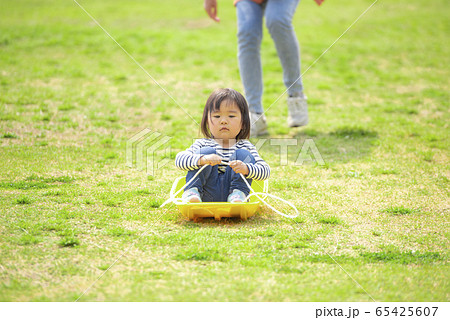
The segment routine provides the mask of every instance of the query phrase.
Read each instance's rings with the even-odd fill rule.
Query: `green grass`
[[[408,208],[402,206],[400,207],[390,207],[381,211],[383,212],[394,215],[405,215],[410,214],[415,212],[416,210]]]
[[[80,243],[81,242],[77,239],[73,237],[65,237],[59,241],[59,245],[62,247],[75,247],[79,245]]]
[[[378,301],[449,301],[450,287],[448,279],[449,117],[449,7],[445,1],[378,1],[304,76],[305,91],[309,99],[310,124],[305,128],[287,129],[285,96],[275,102],[284,89],[277,53],[266,29],[262,46],[265,88],[264,99],[271,138],[291,139],[286,156],[280,154],[280,146],[268,140],[252,140],[261,145],[260,154],[271,166],[270,192],[294,203],[301,213],[295,220],[285,219],[264,208],[247,221],[228,219],[194,222],[185,220],[174,206],[158,209],[168,197],[173,180],[182,174],[173,165],[175,153],[188,147],[199,134],[199,127],[71,0],[19,0],[6,3],[0,11],[0,252],[0,301],[75,301],[105,270],[109,270],[79,301],[372,301],[365,291]],[[231,1],[219,1],[220,25],[209,20],[201,5],[179,0],[161,1],[92,1],[80,2],[198,123],[201,118],[204,104],[210,92],[218,87],[232,87],[243,92],[236,60],[236,16]],[[319,9],[313,1],[302,1],[293,21],[301,44],[303,72],[322,54],[373,1],[326,1]],[[151,175],[126,166],[126,141],[145,127],[170,137],[170,162]],[[300,154],[307,139],[312,139],[326,165],[319,165],[312,154]],[[271,204],[287,211],[287,207],[275,201]]]

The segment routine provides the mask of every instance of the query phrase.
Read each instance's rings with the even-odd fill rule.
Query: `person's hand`
[[[215,154],[209,154],[201,157],[198,162],[198,165],[202,166],[207,164],[212,166],[220,164],[222,162],[222,158],[219,156]]]
[[[320,6],[324,1],[325,0],[314,0],[317,4],[318,5]]]
[[[217,15],[217,0],[204,0],[204,8],[210,18],[217,22],[220,22],[220,18]]]
[[[247,165],[243,162],[239,160],[234,160],[229,162],[229,166],[237,173],[242,173],[243,175],[247,175],[249,174],[249,170]]]

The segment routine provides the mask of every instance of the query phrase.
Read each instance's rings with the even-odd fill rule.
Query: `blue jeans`
[[[263,85],[260,49],[263,33],[262,29],[263,17],[266,19],[266,25],[273,40],[283,69],[283,80],[286,87],[289,88],[288,92],[289,96],[303,96],[303,86],[300,76],[300,51],[298,41],[292,25],[292,19],[298,4],[300,0],[268,0],[261,5],[249,0],[242,0],[237,3],[238,37],[238,56],[240,73],[249,107],[251,112],[263,113],[262,101]]]
[[[228,196],[234,189],[238,189],[248,195],[250,191],[241,177],[240,174],[234,172],[231,167],[227,167],[225,173],[219,173],[218,169],[218,165],[214,166],[208,166],[204,169],[200,173],[193,182],[188,185],[185,190],[195,187],[197,188],[201,196],[203,202],[226,202]],[[255,159],[248,150],[242,149],[238,149],[233,154],[230,160],[240,160],[246,163],[255,163]],[[199,155],[216,154],[216,149],[209,147],[203,147],[198,152]],[[186,176],[186,181],[188,181],[201,169],[197,169],[188,172]],[[250,185],[253,179],[246,179]]]

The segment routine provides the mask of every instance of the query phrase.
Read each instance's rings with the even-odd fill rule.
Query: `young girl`
[[[201,124],[201,130],[206,139],[197,139],[190,148],[177,154],[175,163],[178,168],[188,171],[186,181],[190,180],[197,173],[201,166],[210,165],[201,171],[197,178],[186,187],[182,198],[189,202],[243,202],[250,191],[241,177],[240,172],[245,176],[250,185],[252,180],[268,180],[270,173],[270,168],[267,164],[259,155],[254,145],[247,140],[250,134],[250,122],[248,105],[244,97],[238,92],[232,89],[218,89],[211,94],[206,103]],[[228,165],[222,164],[222,162],[228,163]]]

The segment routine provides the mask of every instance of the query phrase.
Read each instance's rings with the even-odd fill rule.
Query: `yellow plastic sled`
[[[240,203],[216,202],[187,203],[176,197],[173,202],[184,216],[190,220],[193,220],[197,218],[213,217],[217,220],[226,217],[237,217],[243,220],[245,220],[255,214],[261,202],[256,196],[250,196],[248,202]],[[254,191],[267,193],[268,189],[268,180],[260,181],[253,180],[251,186]],[[174,198],[175,193],[183,187],[186,183],[185,177],[178,177],[173,184],[170,193],[170,197]]]

